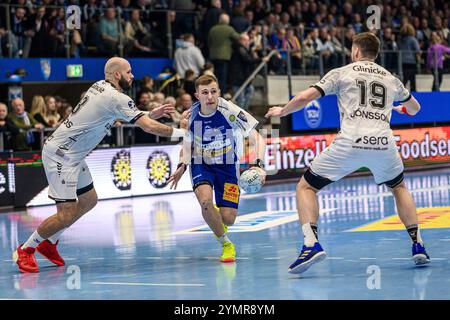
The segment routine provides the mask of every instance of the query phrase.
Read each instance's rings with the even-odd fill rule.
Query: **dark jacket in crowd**
[[[4,149],[13,149],[13,140],[19,135],[20,131],[19,129],[10,118],[6,117],[4,120],[0,120],[1,121],[5,121],[4,125],[0,125],[0,135],[3,135],[3,141]]]
[[[237,42],[234,47],[232,58],[231,58],[229,74],[230,76],[229,81],[230,85],[241,86],[248,77],[253,72],[255,68],[257,63],[261,62],[261,58],[255,58],[251,55],[250,51],[241,44]]]

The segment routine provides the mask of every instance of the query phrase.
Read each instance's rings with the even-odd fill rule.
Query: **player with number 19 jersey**
[[[340,117],[340,131],[331,145],[315,158],[311,165],[312,172],[332,181],[336,181],[361,167],[368,167],[374,175],[375,181],[379,184],[385,183],[395,178],[402,179],[403,164],[398,154],[397,148],[390,125],[390,120],[394,101],[403,102],[410,100],[411,95],[399,79],[382,67],[371,61],[358,61],[342,67],[335,69],[326,74],[320,81],[313,85],[322,95],[337,94]],[[394,181],[398,183],[402,181]]]

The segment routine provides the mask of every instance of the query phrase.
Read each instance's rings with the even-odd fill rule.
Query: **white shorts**
[[[93,181],[88,166],[84,160],[76,166],[70,166],[55,160],[49,157],[43,152],[42,155],[42,159],[48,183],[49,183],[49,188],[48,197],[58,202],[67,202],[76,201],[77,197],[93,188]]]
[[[354,149],[351,144],[340,141],[335,141],[312,161],[310,168],[313,174],[331,180],[331,182],[337,181],[351,173],[363,167],[368,168],[372,173],[377,184],[382,184],[386,183],[390,188],[400,183],[403,179],[404,166],[396,147],[391,147],[386,150],[368,150]]]

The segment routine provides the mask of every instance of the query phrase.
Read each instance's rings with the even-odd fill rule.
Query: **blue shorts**
[[[229,207],[238,209],[238,205],[240,192],[238,187],[237,170],[236,166],[232,165],[217,165],[197,164],[193,164],[190,166],[191,170],[191,178],[194,191],[199,185],[208,184],[213,188],[215,197],[216,205],[219,207]]]

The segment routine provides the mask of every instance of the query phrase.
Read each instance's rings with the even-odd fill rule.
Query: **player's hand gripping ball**
[[[264,183],[263,177],[259,171],[253,168],[247,170],[242,173],[239,180],[239,184],[240,188],[244,190],[246,193],[250,193],[250,194],[258,192],[262,187]]]

